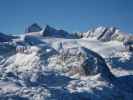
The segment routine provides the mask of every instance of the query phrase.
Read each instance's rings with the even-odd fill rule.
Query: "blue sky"
[[[115,26],[121,29],[122,31],[127,32],[133,33],[133,0],[0,0],[0,32],[9,33],[20,33],[24,32],[25,27],[30,24],[34,22],[36,22],[43,26],[45,26],[45,24],[48,24],[54,27],[58,28],[62,28],[66,30],[71,32],[76,31],[86,31],[91,28],[93,27],[102,26]]]

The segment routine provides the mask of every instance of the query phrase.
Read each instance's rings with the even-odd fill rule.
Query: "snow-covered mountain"
[[[1,42],[0,49],[0,100],[11,100],[9,99],[18,100],[79,100],[132,100],[133,94],[133,52],[127,48],[123,42],[122,38],[120,36],[120,42],[118,38],[120,35],[115,39],[112,38],[120,32],[116,29],[112,28],[106,28],[100,27],[92,31],[85,33],[73,35],[63,30],[58,30],[48,25],[42,29],[39,25],[32,24],[28,29],[21,37],[22,38],[13,39],[12,42],[8,43]],[[124,42],[131,45],[133,44],[128,41]],[[125,38],[129,35],[121,35]],[[132,40],[130,36],[130,42]]]
[[[63,30],[58,29],[60,30],[58,30],[48,25],[47,24],[43,32],[43,36],[48,36],[59,37],[68,38],[72,38],[72,35],[69,33]]]
[[[79,33],[77,34],[79,37],[92,39],[92,38],[95,39],[102,41],[109,41],[114,40],[123,41],[129,37],[130,35],[120,31],[120,29],[113,27],[105,27],[101,26],[101,27],[94,28],[90,30],[87,32]]]
[[[9,42],[16,38],[17,38],[17,36],[7,35],[3,33],[0,33],[0,42]]]
[[[75,38],[77,37],[72,34],[67,32],[67,31],[60,29],[56,29],[48,25],[47,25],[43,28],[42,28],[37,24],[33,24],[31,25],[27,28],[26,29],[25,33],[31,35],[29,34],[34,35],[40,35],[45,37],[47,37],[45,36],[50,37],[65,38]]]
[[[25,29],[25,33],[36,32],[38,32],[42,30],[41,26],[40,26],[36,23],[34,23],[32,24]]]

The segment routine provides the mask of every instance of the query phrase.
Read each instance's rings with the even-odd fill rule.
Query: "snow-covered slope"
[[[122,32],[118,29],[114,27],[106,27],[100,26],[102,27],[98,27],[88,31],[89,32],[77,33],[77,36],[84,38],[92,39],[92,38],[97,40],[104,41],[111,41],[112,40],[123,41],[129,37],[131,36],[127,34],[123,32]]]
[[[3,42],[9,42],[16,38],[19,38],[17,36],[7,35],[3,33],[0,33],[0,43]]]
[[[123,46],[123,42],[115,41],[103,42],[96,40],[90,39],[92,40],[84,39],[70,39],[54,38],[46,38],[41,41],[43,41],[49,44],[50,45],[51,45],[56,49],[60,48],[58,47],[61,43],[63,46],[67,46],[70,47],[72,45],[78,46],[82,46],[92,50],[98,53],[103,57],[106,58],[110,57],[110,56],[115,54],[117,52],[124,51],[126,50],[124,44]]]
[[[111,39],[111,41],[103,42],[96,39],[80,38],[81,39],[69,38],[64,38],[69,35],[63,31],[58,30],[54,29],[48,26],[43,30],[39,31],[33,30],[23,35],[20,41],[16,40],[11,43],[2,43],[0,49],[0,100],[11,100],[9,99],[17,100],[76,100],[132,100],[133,96],[133,84],[132,86],[133,78],[133,53],[128,51],[124,46],[123,42]],[[103,28],[98,28],[97,33],[95,37],[99,37],[104,30]],[[110,31],[114,31],[111,28]],[[62,37],[62,33],[65,34]],[[107,36],[105,36],[108,41]],[[103,31],[100,33],[98,32]]]

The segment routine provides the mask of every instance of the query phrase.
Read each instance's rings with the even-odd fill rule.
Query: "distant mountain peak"
[[[11,40],[19,37],[16,36],[8,35],[0,32],[0,42],[8,42],[13,41]]]
[[[126,34],[119,29],[120,28],[114,27],[110,27],[100,26],[95,28],[94,28],[86,32],[82,33],[78,33],[79,35],[78,36],[82,38],[88,38],[92,39],[92,38],[97,40],[104,41],[108,41],[115,40],[122,41],[130,35],[128,34]]]
[[[38,32],[42,30],[41,26],[36,23],[34,23],[32,24],[25,29],[25,33],[36,32]]]
[[[71,34],[64,30],[60,29],[56,29],[50,26],[51,25],[46,25],[46,26],[43,31],[43,36],[49,36],[63,38],[73,38],[73,36]]]

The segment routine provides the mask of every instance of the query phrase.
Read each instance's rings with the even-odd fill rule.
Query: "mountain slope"
[[[28,35],[34,35],[39,36],[50,37],[65,38],[71,39],[69,38],[73,39],[71,38],[75,38],[77,37],[72,34],[67,32],[67,31],[60,29],[56,29],[48,25],[47,25],[43,28],[42,28],[37,24],[36,23],[31,25],[27,28],[26,29],[25,33]]]
[[[12,41],[12,39],[18,38],[15,36],[9,35],[3,34],[5,33],[0,33],[0,42],[8,42]]]
[[[128,51],[122,41],[114,40],[107,36],[112,36],[116,34],[113,30],[107,31],[106,28],[99,28],[95,34],[91,33],[92,34],[88,36],[94,39],[82,38],[76,38],[72,36],[65,32],[66,31],[61,31],[48,26],[42,30],[37,30],[31,27],[31,31],[29,31],[16,41],[15,39],[10,43],[1,42],[0,53],[0,100],[7,100],[11,99],[16,100],[72,100],[115,100],[115,99],[120,100],[132,100],[133,94],[133,67],[132,69],[133,61],[133,53],[130,51]],[[101,41],[102,39],[108,40],[105,42]],[[113,35],[110,31],[113,31]],[[70,36],[70,38],[66,37]]]
[[[127,33],[122,32],[118,29],[114,27],[104,27],[100,26],[102,27],[98,27],[88,31],[89,32],[82,33],[78,33],[79,35],[79,37],[88,38],[90,38],[91,40],[91,38],[102,41],[109,41],[114,40],[123,41],[129,37],[131,35],[125,34]]]
[[[42,30],[42,28],[36,23],[34,23],[32,24],[25,29],[25,33],[36,32],[38,32]]]

